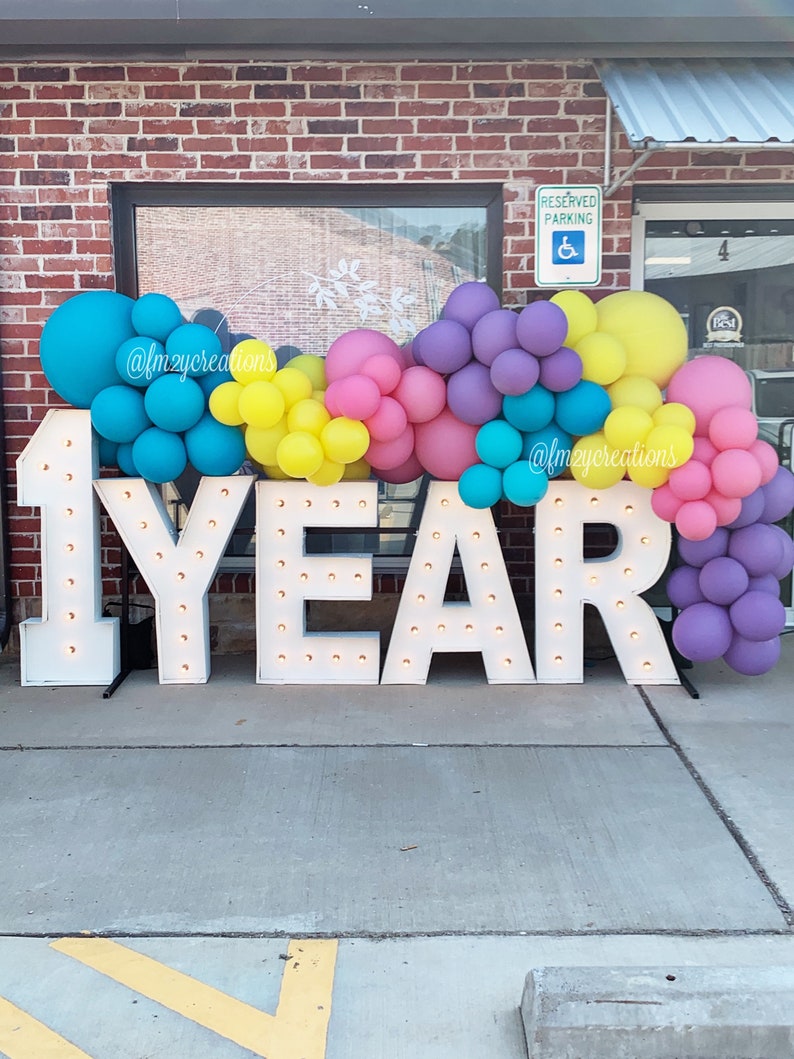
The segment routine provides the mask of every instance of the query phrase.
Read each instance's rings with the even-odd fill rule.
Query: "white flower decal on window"
[[[338,301],[352,299],[359,313],[361,323],[377,322],[388,317],[390,331],[397,337],[416,334],[417,328],[409,316],[410,306],[416,303],[416,296],[401,287],[395,287],[387,298],[378,292],[377,281],[364,280],[359,276],[360,260],[354,259],[349,263],[342,257],[334,269],[330,269],[327,278],[308,272],[304,272],[312,281],[308,289],[309,295],[314,295],[315,307],[338,312]]]

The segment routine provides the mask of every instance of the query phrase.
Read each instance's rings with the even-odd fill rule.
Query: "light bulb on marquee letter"
[[[118,618],[101,618],[101,582],[99,536],[99,507],[91,482],[98,474],[98,456],[88,410],[62,409],[50,410],[17,461],[18,505],[41,508],[42,539],[41,564],[42,617],[28,619],[20,624],[21,685],[107,685],[117,676],[120,667]]]
[[[489,683],[535,683],[535,677],[490,510],[471,509],[460,500],[456,482],[431,482],[394,626],[382,676],[383,684],[425,684],[433,652],[481,652]],[[444,602],[444,594],[457,543],[470,602]]]
[[[628,684],[676,684],[680,681],[654,610],[638,595],[656,583],[665,569],[671,544],[671,526],[657,517],[650,506],[651,492],[630,482],[620,482],[609,489],[594,493],[575,482],[555,481],[536,509],[535,534],[536,627],[536,661],[540,682],[583,683],[583,605],[588,602],[598,609]],[[585,523],[610,523],[618,529],[619,543],[615,553],[602,559],[583,559],[583,532]]]
[[[183,529],[178,536],[157,487],[141,479],[102,479],[93,483],[155,600],[159,683],[205,683],[210,673],[208,590],[251,488],[253,477],[244,475],[226,477],[202,477]]]
[[[377,482],[346,482],[324,488],[300,481],[284,482],[259,481],[257,485],[257,541],[256,545],[257,613],[257,682],[273,684],[377,684],[380,658],[378,633],[306,633],[305,600],[370,600],[372,595],[372,555],[306,555],[304,545],[305,527],[369,527],[377,525]]]

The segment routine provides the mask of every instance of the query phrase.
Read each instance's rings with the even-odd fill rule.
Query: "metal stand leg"
[[[121,614],[120,637],[120,651],[121,665],[120,672],[111,683],[103,691],[103,699],[110,698],[130,673],[129,658],[129,554],[125,545],[121,541]]]

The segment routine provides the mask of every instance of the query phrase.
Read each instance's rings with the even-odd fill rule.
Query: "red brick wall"
[[[493,181],[504,184],[504,287],[506,304],[522,304],[533,295],[533,194],[537,182],[602,183],[603,177],[605,98],[592,66],[580,61],[451,63],[406,61],[402,63],[194,63],[161,65],[104,63],[0,65],[0,326],[11,500],[14,496],[14,462],[48,408],[61,402],[49,392],[37,361],[37,340],[43,323],[58,303],[81,289],[113,286],[113,252],[108,202],[108,183],[120,181],[342,182]],[[662,154],[637,174],[642,182],[780,181],[794,176],[794,154],[706,155]],[[626,186],[604,204],[604,290],[628,286],[631,186]],[[22,601],[40,594],[38,512],[11,506],[11,529],[14,593]],[[511,550],[527,540],[525,516],[514,511],[506,513],[505,544]],[[612,164],[619,172],[633,157],[616,129]],[[530,590],[530,565],[516,556],[514,571],[517,592]]]

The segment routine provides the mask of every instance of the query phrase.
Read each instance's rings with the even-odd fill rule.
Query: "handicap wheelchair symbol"
[[[572,230],[562,231],[558,230],[551,233],[552,241],[552,264],[583,264],[585,257],[585,230]]]

